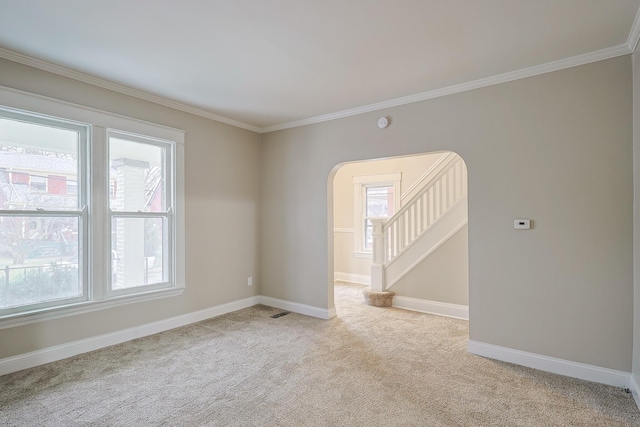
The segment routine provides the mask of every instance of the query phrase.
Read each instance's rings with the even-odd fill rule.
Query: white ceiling
[[[137,95],[159,101],[253,130],[266,131],[373,110],[630,53],[640,37],[639,0],[211,0],[54,0],[0,0],[0,56],[89,81]]]

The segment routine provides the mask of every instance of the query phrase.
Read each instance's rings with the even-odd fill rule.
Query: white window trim
[[[42,209],[32,210],[3,210],[1,214],[13,216],[24,216],[29,218],[44,217],[76,217],[78,221],[79,245],[81,252],[78,266],[82,276],[82,295],[68,298],[49,301],[45,301],[29,304],[29,309],[25,310],[18,307],[5,309],[0,319],[16,316],[29,312],[56,308],[61,304],[70,305],[87,301],[89,293],[87,260],[89,243],[88,212],[87,207],[88,201],[84,194],[79,194],[76,209],[46,210]],[[59,127],[65,129],[78,132],[79,136],[77,151],[77,176],[80,183],[88,179],[88,168],[84,160],[88,155],[88,150],[91,134],[90,127],[86,124],[39,114],[32,111],[27,112],[2,106],[1,110],[3,118],[22,120],[29,116],[30,122],[39,125]]]
[[[374,186],[387,185],[394,187],[394,211],[397,212],[400,208],[400,197],[402,172],[396,172],[393,173],[358,176],[353,176],[354,194],[354,247],[353,256],[356,258],[372,258],[372,251],[364,247],[364,203],[365,199],[364,194],[366,187]]]
[[[173,261],[176,255],[174,251],[173,243],[176,232],[173,212],[175,189],[173,185],[175,151],[173,141],[167,141],[156,138],[151,139],[147,136],[137,135],[114,129],[107,129],[107,147],[109,146],[108,138],[115,137],[163,148],[167,151],[167,161],[165,173],[165,187],[165,197],[168,207],[167,212],[138,212],[116,211],[107,210],[107,224],[112,224],[113,217],[146,219],[153,217],[166,219],[168,228],[164,234],[164,246],[168,250],[163,252],[163,264],[168,270],[168,283],[175,283]],[[107,298],[129,294],[138,294],[142,292],[167,288],[167,282],[129,287],[121,289],[113,289],[113,284],[110,280],[110,285],[106,290]],[[107,181],[101,185],[101,189],[106,192],[105,196],[108,201],[110,197],[110,188],[109,177],[107,172]],[[113,258],[109,255],[109,272],[112,268]],[[106,167],[109,168],[109,156],[107,148],[107,158]],[[111,242],[110,235],[106,241]],[[114,248],[110,246],[110,254]]]
[[[108,182],[108,154],[106,148],[106,129],[112,129],[169,141],[175,142],[174,165],[175,169],[174,206],[174,240],[172,248],[174,258],[173,283],[172,287],[126,295],[108,296],[107,290],[110,274],[109,268],[110,252],[104,245],[93,245],[87,259],[90,269],[86,269],[94,286],[89,287],[88,300],[72,304],[33,310],[10,314],[0,317],[0,329],[33,323],[140,301],[145,301],[157,298],[182,294],[185,288],[184,158],[184,147],[185,131],[66,102],[5,87],[0,86],[0,105],[20,111],[42,115],[62,120],[91,124],[91,144],[89,157],[94,176],[90,183],[89,197],[93,194],[105,193],[103,182]],[[106,221],[106,214],[108,207],[108,197],[101,197],[101,202],[105,206],[95,206],[88,222],[94,234],[90,237],[96,242],[107,241],[109,226]]]

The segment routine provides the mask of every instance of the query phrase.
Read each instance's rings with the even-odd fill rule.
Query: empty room
[[[200,426],[640,426],[640,219],[640,0],[513,0],[181,1],[0,0],[0,425],[15,426]]]

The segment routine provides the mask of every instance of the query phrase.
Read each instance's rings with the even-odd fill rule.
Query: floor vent
[[[289,314],[291,313],[287,311],[284,311],[271,316],[270,317],[275,319]]]

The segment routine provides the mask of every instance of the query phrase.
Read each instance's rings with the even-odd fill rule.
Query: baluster
[[[445,198],[444,193],[444,187],[442,178],[441,178],[438,183],[439,183],[439,202],[438,217],[439,219],[442,215],[444,211],[444,202]]]
[[[432,225],[435,218],[436,198],[436,183],[434,183],[430,190],[430,206],[429,211],[430,215],[429,222],[429,226],[431,226]]]
[[[431,186],[428,191],[427,200],[427,228],[431,225],[433,216],[433,186]]]
[[[409,245],[411,241],[412,225],[412,214],[410,208],[407,212],[407,232],[405,244],[405,247]]]
[[[434,223],[436,221],[438,217],[439,201],[439,183],[440,182],[436,181],[434,189],[434,206],[433,219]]]
[[[387,223],[386,226],[387,227],[386,232],[385,251],[385,264],[391,259],[392,255],[391,250],[392,250],[393,240],[393,224],[391,223]]]
[[[422,195],[420,198],[416,200],[417,223],[416,236],[420,236],[422,232],[423,227],[422,204]]]
[[[405,233],[404,247],[406,248],[411,242],[411,211],[407,209],[406,215],[407,217],[407,221]]]
[[[406,244],[408,245],[409,244],[411,240],[412,224],[412,216],[413,218],[411,207],[410,205],[406,211],[407,221],[406,228],[407,226]]]
[[[413,239],[417,238],[416,237],[416,207],[415,203],[411,205],[411,225],[409,228],[409,243],[413,242]]]
[[[420,235],[420,210],[419,199],[417,199],[415,205],[415,211],[414,226],[415,224],[414,233],[414,239],[418,236]]]
[[[456,164],[454,163],[450,169],[450,190],[451,200],[450,198],[451,205],[455,204],[456,200],[456,182],[457,178],[456,173]]]
[[[398,217],[396,232],[396,250],[395,257],[397,257],[400,252],[401,248],[401,236],[402,230],[401,217]]]
[[[444,172],[443,177],[443,210],[443,214],[448,210],[450,199],[449,195],[450,185],[449,169],[448,169]]]
[[[414,232],[415,234],[414,239],[418,237],[420,234],[420,227],[421,229],[420,220],[420,215],[421,217],[420,210],[420,200],[418,199],[415,204],[415,227]]]
[[[444,216],[444,214],[447,210],[449,206],[449,182],[448,169],[443,175],[442,179],[443,187],[443,206],[442,213]]]
[[[456,203],[458,199],[458,175],[457,168],[458,164],[457,162],[453,164],[452,173],[452,195],[453,193],[452,199],[452,203]]]
[[[428,214],[429,208],[429,202],[428,200],[429,196],[429,192],[428,190],[424,192],[423,197],[423,209],[424,223],[423,227],[425,231],[429,226],[429,212]]]
[[[433,191],[433,197],[432,218],[432,225],[433,223],[437,219],[438,199],[438,193],[437,180],[434,184]]]
[[[390,260],[394,259],[397,255],[398,251],[398,223],[396,220],[393,225],[393,254]]]
[[[455,192],[455,169],[450,169],[449,174],[449,191],[450,197],[449,204],[450,202],[450,207],[454,204],[455,204],[456,199]]]
[[[391,225],[387,230],[387,239],[386,246],[385,251],[386,249],[385,265],[391,258],[392,260],[393,253],[392,255],[393,239],[393,224],[391,224]]]
[[[398,218],[397,225],[397,245],[396,258],[401,251],[402,245],[402,239],[403,221],[403,217],[401,214]]]
[[[414,204],[415,206],[415,227],[414,231],[416,237],[420,234],[420,200],[421,199],[417,198]]]
[[[399,231],[400,235],[398,253],[399,253],[403,250],[404,246],[406,227],[405,222],[406,212],[400,216],[399,221]]]
[[[396,238],[397,242],[396,252],[395,256],[397,257],[401,250],[402,240],[402,215],[398,217],[397,222],[397,231],[396,229],[397,234]]]
[[[456,200],[459,200],[461,197],[461,164],[459,160],[457,163],[456,161]]]

